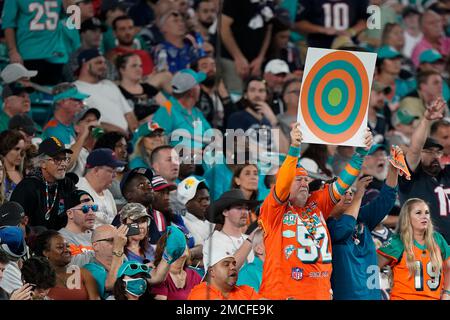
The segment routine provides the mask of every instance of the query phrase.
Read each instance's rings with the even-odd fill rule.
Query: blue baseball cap
[[[126,165],[126,162],[117,159],[113,150],[106,148],[100,148],[94,150],[88,155],[86,164],[86,168],[93,168],[99,166],[107,166],[112,168],[123,167]]]
[[[175,74],[171,81],[171,85],[174,93],[182,93],[186,92],[202,82],[206,79],[206,74],[203,72],[196,72],[191,69],[183,69]]]
[[[0,228],[0,249],[13,259],[18,259],[24,256],[27,252],[27,248],[24,237],[24,232],[20,227],[14,226],[5,226]]]
[[[380,48],[377,53],[379,59],[392,59],[399,58],[403,57],[403,55],[391,46],[384,46]]]
[[[419,61],[421,63],[434,63],[440,61],[444,62],[443,56],[437,51],[433,49],[429,49],[424,51],[420,54]]]

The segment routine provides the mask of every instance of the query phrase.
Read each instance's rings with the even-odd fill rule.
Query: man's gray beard
[[[388,169],[388,165],[385,165],[383,171],[379,173],[377,172],[372,175],[377,179],[381,181],[384,181],[387,177]]]

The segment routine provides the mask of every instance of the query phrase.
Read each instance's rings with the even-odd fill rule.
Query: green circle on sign
[[[338,88],[332,88],[334,89],[330,90],[328,97],[329,104],[334,107],[338,106],[342,99],[342,93],[340,89]]]

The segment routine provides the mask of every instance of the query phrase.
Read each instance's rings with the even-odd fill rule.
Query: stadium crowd
[[[450,0],[2,0],[0,51],[1,103],[0,116],[0,300],[254,300],[258,299],[381,300],[450,299],[450,109]],[[368,106],[368,120],[363,147],[302,143],[305,135],[296,118],[306,54],[309,47],[377,53],[377,59]]]

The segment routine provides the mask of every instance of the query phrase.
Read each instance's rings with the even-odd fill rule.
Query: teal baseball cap
[[[74,86],[65,91],[62,92],[54,96],[54,103],[66,99],[74,99],[82,101],[88,98],[90,95],[82,93],[83,92],[78,91],[78,89]]]
[[[437,51],[433,49],[429,49],[422,52],[419,57],[419,62],[422,63],[434,63],[440,61],[444,62],[443,56]]]
[[[161,128],[156,122],[148,122],[143,124],[137,129],[136,134],[137,138],[145,137],[146,136],[150,136],[156,131],[163,132],[165,128]]]
[[[408,125],[412,124],[414,120],[418,119],[420,118],[416,115],[411,114],[406,108],[399,108],[396,112],[393,119],[393,124],[395,125],[399,124]]]
[[[381,149],[382,150],[387,151],[386,146],[382,144],[373,144],[368,153],[368,155],[372,155],[373,154],[377,151]]]
[[[176,73],[172,79],[171,83],[172,87],[174,93],[178,93],[178,94],[186,92],[202,82],[206,79],[206,74],[202,72],[196,72],[191,69],[183,69]]]
[[[380,48],[377,53],[379,59],[392,59],[399,58],[403,57],[403,55],[391,46],[384,46]]]

